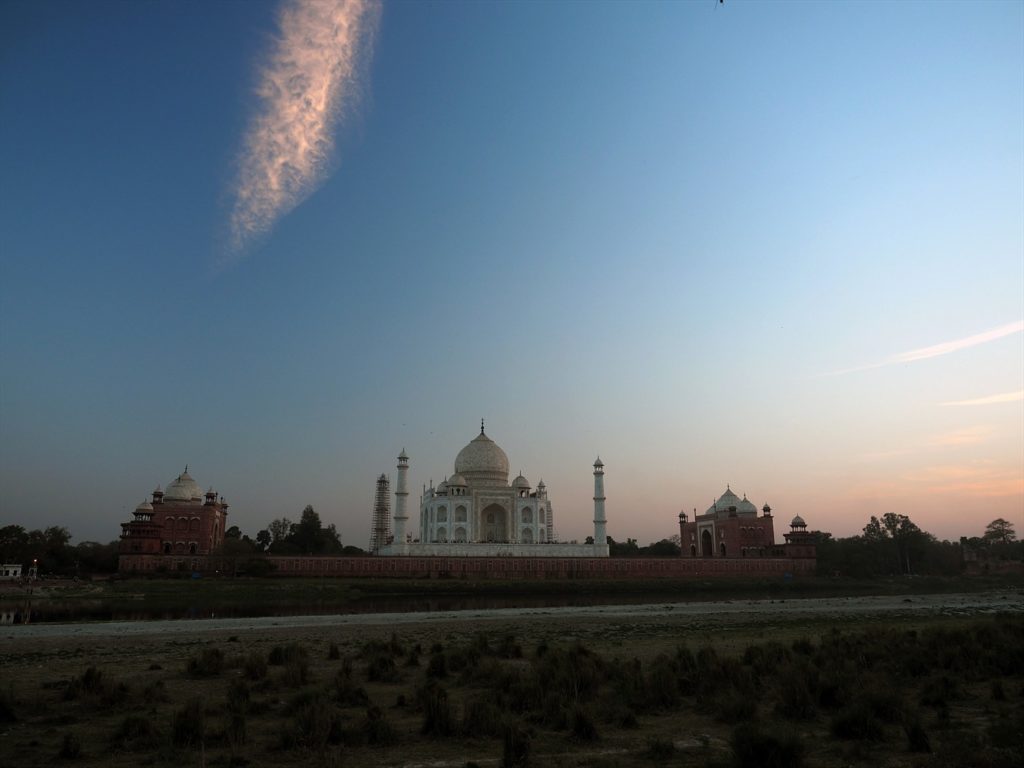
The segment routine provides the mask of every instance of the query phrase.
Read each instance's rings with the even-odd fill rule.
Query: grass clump
[[[261,652],[253,651],[245,657],[242,666],[242,673],[248,680],[257,681],[264,679],[268,671],[268,660]]]
[[[503,738],[503,746],[501,764],[501,768],[527,768],[530,764],[531,740],[530,734],[521,725],[512,723],[504,729]]]
[[[447,693],[444,688],[432,681],[420,689],[418,699],[424,715],[421,733],[435,738],[451,736],[454,730],[451,708]]]
[[[58,754],[58,758],[66,760],[73,760],[78,759],[81,755],[82,750],[80,741],[74,733],[70,732],[64,734]]]
[[[755,724],[747,723],[736,726],[730,740],[735,768],[799,768],[803,765],[804,751],[803,745],[796,736],[790,733],[770,733]]]
[[[137,750],[144,750],[153,748],[159,742],[159,732],[150,718],[136,714],[126,715],[113,734],[112,740],[114,748],[123,749],[128,751]]]
[[[205,724],[204,713],[201,700],[197,698],[193,698],[173,714],[171,724],[171,740],[173,745],[186,748],[196,747],[202,743],[205,733]]]
[[[219,648],[208,648],[189,658],[186,669],[189,676],[200,678],[217,676],[222,672],[225,666],[225,655]]]

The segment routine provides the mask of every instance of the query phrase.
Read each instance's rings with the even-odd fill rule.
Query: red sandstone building
[[[680,540],[683,558],[736,558],[745,559],[764,558],[815,559],[816,553],[815,546],[803,520],[798,516],[793,519],[790,532],[784,534],[785,544],[775,544],[774,522],[769,505],[765,504],[759,517],[757,507],[744,496],[741,500],[727,485],[727,490],[702,514],[695,514],[692,522],[684,511],[679,514]]]
[[[157,568],[203,570],[207,557],[220,551],[223,543],[228,505],[212,488],[203,493],[194,479],[189,475],[187,469],[163,490],[159,486],[152,492],[152,501],[144,501],[135,509],[133,520],[121,524],[122,530],[119,548],[119,571],[151,571]]]

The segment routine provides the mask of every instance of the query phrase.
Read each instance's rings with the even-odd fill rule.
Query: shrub
[[[231,749],[235,750],[246,743],[247,739],[247,723],[245,714],[238,711],[233,711],[228,713],[227,721],[225,727],[225,737]]]
[[[736,768],[800,768],[803,763],[804,747],[795,735],[787,732],[767,733],[755,724],[746,723],[735,727],[731,737],[731,745],[733,753],[733,761]]]
[[[340,717],[331,703],[324,695],[318,693],[308,696],[300,697],[296,701],[292,723],[282,733],[282,745],[285,749],[300,747],[315,751],[322,751],[330,744],[339,744],[342,738],[342,726]]]
[[[245,659],[243,663],[242,670],[245,677],[250,680],[257,681],[265,678],[268,670],[268,665],[266,657],[261,653],[253,650]]]
[[[775,711],[784,718],[791,720],[808,720],[814,717],[816,708],[811,689],[813,678],[810,668],[803,665],[794,665],[780,670],[778,685],[778,700],[776,704]]]
[[[648,740],[645,755],[653,760],[663,761],[671,759],[675,754],[675,746],[672,740],[658,737],[653,737]]]
[[[366,691],[361,687],[356,685],[351,675],[350,668],[347,672],[344,668],[337,673],[334,682],[334,687],[335,699],[341,706],[362,706],[368,702],[368,697]]]
[[[64,734],[62,741],[61,747],[58,753],[58,757],[62,759],[77,759],[81,754],[81,745],[79,740],[74,733],[69,732]]]
[[[877,717],[868,704],[863,701],[859,701],[834,715],[831,724],[831,733],[838,738],[865,741],[881,741],[884,736],[883,724]]]
[[[228,686],[227,693],[227,707],[230,712],[244,713],[247,709],[251,696],[251,690],[247,683],[242,679],[233,679]]]
[[[424,713],[424,720],[420,731],[425,735],[436,737],[446,737],[451,735],[453,731],[451,710],[447,692],[435,682],[431,682],[420,689],[419,696],[420,705]]]
[[[174,745],[188,748],[197,745],[202,742],[204,735],[204,715],[201,701],[197,697],[189,701],[172,716],[171,729],[171,738]]]
[[[916,753],[931,753],[931,745],[929,737],[916,713],[911,714],[909,713],[904,716],[902,724],[907,739],[908,751]]]
[[[13,694],[8,690],[0,691],[0,723],[12,723],[17,722],[16,710],[16,706]]]
[[[504,728],[504,719],[502,711],[494,702],[492,697],[481,696],[470,700],[466,704],[463,711],[462,726],[462,733],[477,736],[496,738],[502,736]]]
[[[443,652],[432,652],[430,660],[427,667],[426,673],[429,678],[443,678],[447,676],[447,664],[445,656]]]
[[[150,749],[158,742],[159,734],[157,729],[150,718],[135,714],[124,717],[113,736],[114,747],[128,750],[137,749]]]
[[[714,708],[716,717],[720,722],[729,723],[737,723],[751,720],[757,716],[757,706],[755,698],[737,691],[727,691],[718,695],[714,701]]]
[[[282,680],[285,685],[295,688],[300,687],[308,683],[310,678],[309,672],[310,668],[309,662],[305,654],[291,656],[286,660],[282,674]]]
[[[299,658],[306,659],[308,655],[306,649],[302,646],[296,643],[291,643],[284,646],[276,646],[269,652],[268,659],[269,664],[277,666],[284,665],[290,661]]]
[[[187,670],[188,674],[194,677],[211,677],[219,675],[224,668],[225,661],[223,652],[218,648],[208,648],[203,650],[198,655],[194,655],[187,661]]]
[[[575,706],[570,715],[570,729],[573,740],[580,742],[591,742],[598,740],[598,732],[595,724],[589,714],[582,706]]]
[[[375,706],[367,707],[365,718],[362,723],[361,730],[366,742],[371,745],[388,745],[396,742],[396,733],[381,709]]]
[[[327,658],[330,660],[336,660],[340,659],[340,650],[339,646],[335,642],[331,642],[329,646]]]
[[[530,734],[518,724],[510,724],[505,728],[503,736],[503,746],[501,768],[525,768],[529,766],[531,745]]]
[[[394,659],[389,655],[378,654],[370,659],[367,668],[367,679],[372,682],[395,682],[399,677]]]

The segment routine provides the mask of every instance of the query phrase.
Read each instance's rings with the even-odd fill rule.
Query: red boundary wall
[[[578,579],[597,578],[612,579],[635,578],[639,579],[748,576],[814,575],[816,565],[815,558],[565,558],[497,557],[348,557],[269,556],[258,559],[272,564],[271,576],[323,576],[353,578],[467,578],[490,579]],[[230,573],[247,570],[244,561],[214,556],[120,555],[119,570],[123,573],[151,573],[178,571]]]

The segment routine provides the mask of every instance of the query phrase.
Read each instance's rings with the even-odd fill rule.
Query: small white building
[[[2,564],[0,567],[0,580],[16,580],[22,577],[22,564]]]

